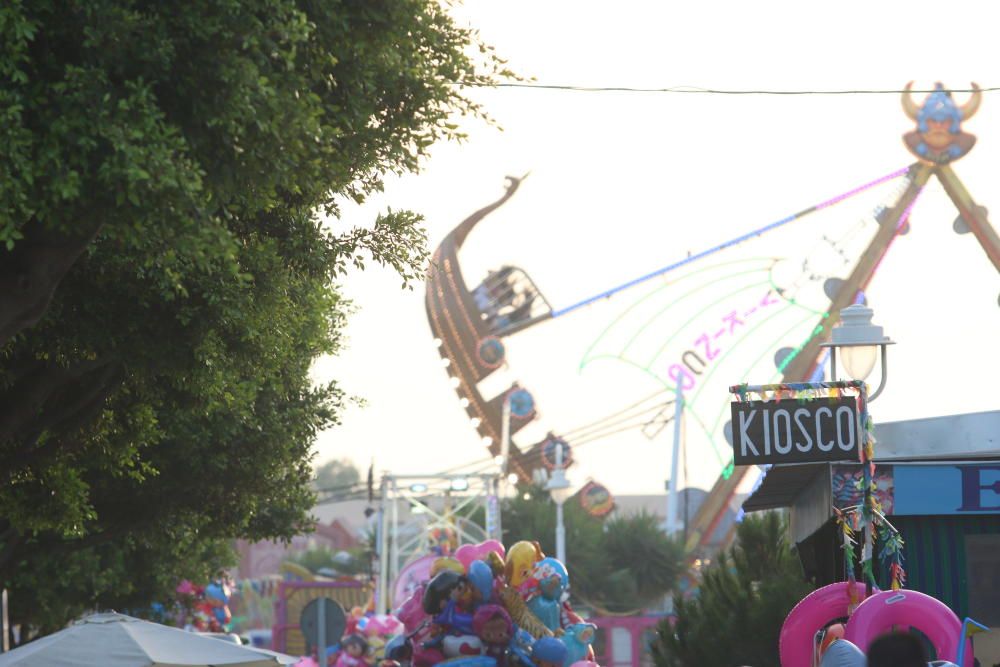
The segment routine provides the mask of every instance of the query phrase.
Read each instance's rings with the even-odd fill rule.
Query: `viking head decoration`
[[[906,144],[914,154],[923,159],[940,163],[948,162],[966,154],[975,142],[975,137],[962,131],[961,124],[975,114],[980,104],[982,93],[977,84],[971,83],[973,93],[963,106],[957,105],[942,83],[936,83],[934,91],[929,94],[921,106],[913,100],[912,89],[912,81],[905,88],[902,98],[903,108],[907,115],[917,123],[917,129],[905,136]]]

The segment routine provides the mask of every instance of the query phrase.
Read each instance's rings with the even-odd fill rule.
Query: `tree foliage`
[[[370,573],[371,567],[369,560],[370,553],[366,545],[361,545],[346,551],[335,552],[327,546],[321,546],[313,547],[302,551],[292,556],[290,560],[315,574],[364,575]]]
[[[315,468],[313,485],[318,490],[329,490],[344,489],[358,483],[361,478],[361,474],[357,467],[348,459],[332,459],[320,465]]]
[[[665,620],[659,627],[652,651],[656,667],[693,667],[707,665],[734,667],[749,665],[756,667],[779,667],[778,640],[781,627],[788,613],[812,588],[803,578],[801,566],[787,539],[787,524],[778,513],[767,513],[760,517],[748,516],[739,526],[736,544],[705,569],[697,597],[691,600],[675,595],[676,626]]]
[[[601,520],[586,513],[575,500],[571,499],[564,504],[567,566],[570,574],[571,592],[580,602],[616,613],[639,611],[656,602],[671,590],[683,568],[683,545],[665,536],[655,517],[644,513]],[[523,488],[519,495],[503,506],[503,524],[505,543],[526,540],[538,541],[547,555],[555,555],[555,505],[541,488]]]
[[[7,248],[0,275],[0,344],[39,319],[58,284],[94,238],[101,237],[128,251],[163,298],[188,293],[185,276],[193,269],[238,275],[237,239],[230,227],[234,217],[246,220],[283,204],[332,205],[334,194],[360,199],[381,187],[383,173],[413,171],[432,142],[459,136],[452,114],[480,112],[455,83],[487,84],[499,70],[496,59],[473,60],[466,53],[475,36],[454,24],[440,4],[428,1],[205,0],[178,8],[151,0],[14,0],[0,10],[0,71],[7,83],[0,91],[0,246]],[[416,275],[403,257],[393,264],[410,279]]]
[[[413,171],[433,141],[459,137],[453,116],[481,112],[453,82],[488,83],[503,69],[484,46],[482,59],[468,55],[478,41],[433,1],[210,0],[173,6],[147,0],[16,0],[0,7],[0,69],[7,83],[0,90],[0,353],[0,581],[18,601],[34,597],[36,604],[13,604],[15,621],[55,626],[83,609],[166,595],[168,582],[226,564],[218,548],[226,539],[284,539],[310,526],[310,448],[316,434],[336,423],[343,396],[338,385],[312,386],[308,372],[316,356],[338,352],[346,309],[334,281],[370,259],[395,268],[406,285],[421,275],[427,255],[419,215],[390,211],[365,228],[345,229],[336,222],[338,200],[360,201],[381,186],[383,173]]]

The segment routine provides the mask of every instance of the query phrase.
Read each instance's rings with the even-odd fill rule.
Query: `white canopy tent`
[[[220,666],[243,667],[270,667],[293,664],[298,659],[267,651],[250,648],[116,613],[101,613],[88,616],[62,630],[0,655],[0,667],[211,667]]]

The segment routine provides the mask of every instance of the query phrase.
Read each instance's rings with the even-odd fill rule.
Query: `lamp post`
[[[571,494],[570,484],[565,475],[565,469],[563,463],[563,443],[556,441],[555,446],[555,465],[552,475],[545,486],[556,505],[557,510],[556,519],[556,557],[562,563],[566,564],[565,543],[565,531],[563,505]]]
[[[867,399],[872,402],[884,389],[887,378],[887,346],[895,343],[883,334],[883,328],[872,324],[873,309],[860,304],[854,304],[840,311],[841,326],[834,328],[831,333],[831,341],[820,346],[830,349],[831,380],[837,381],[837,351],[840,350],[845,371],[853,380],[864,381],[872,373],[877,357],[881,358],[881,376],[878,388]]]
[[[845,370],[853,380],[864,382],[873,370],[877,356],[881,357],[880,383],[875,392],[867,397],[868,402],[873,401],[884,389],[887,379],[887,346],[894,343],[884,335],[882,327],[872,324],[873,310],[859,303],[843,309],[840,313],[841,325],[831,331],[831,342],[822,345],[830,349],[831,379],[837,381],[837,349],[841,350]],[[862,515],[865,521],[864,538],[861,555],[861,563],[874,561],[875,519],[872,477],[874,473],[873,454],[870,443],[865,442],[861,452],[864,498],[862,506]],[[866,586],[867,595],[872,595],[873,581],[868,579]],[[866,423],[860,423],[861,428],[866,428]],[[865,389],[860,394],[865,399]],[[851,547],[845,543],[845,548]]]

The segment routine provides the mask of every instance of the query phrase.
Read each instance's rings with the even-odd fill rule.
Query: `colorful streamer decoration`
[[[876,585],[874,573],[876,558],[888,564],[892,590],[900,590],[905,583],[906,575],[903,565],[903,540],[898,530],[886,519],[876,495],[874,449],[876,443],[873,422],[868,410],[868,388],[862,381],[845,381],[777,384],[752,386],[745,383],[729,387],[737,402],[794,399],[801,402],[824,399],[835,401],[845,396],[855,395],[858,405],[858,412],[862,428],[863,440],[859,455],[862,471],[860,490],[864,492],[861,505],[844,508],[832,508],[840,528],[845,570],[850,583],[856,582],[856,568],[859,563],[869,596]],[[849,587],[851,598],[849,609],[853,609],[860,601],[855,599],[854,587]],[[861,548],[860,560],[856,562],[859,533]],[[876,555],[876,540],[880,547]]]

